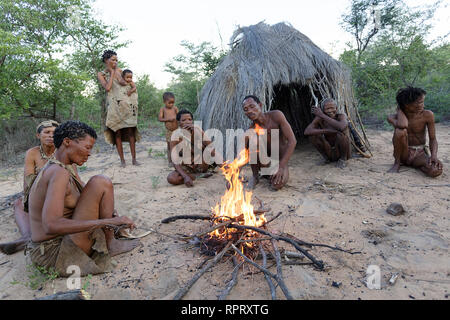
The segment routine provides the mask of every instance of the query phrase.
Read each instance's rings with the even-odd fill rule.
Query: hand
[[[120,216],[122,217],[117,216],[111,219],[111,224],[114,225],[120,226],[121,225],[125,225],[132,230],[136,227],[136,226],[133,221],[129,218],[125,216]]]
[[[130,89],[127,93],[128,96],[131,96],[132,93]]]
[[[323,117],[324,113],[323,112],[319,107],[315,106],[312,109],[312,114],[318,117]]]
[[[188,175],[185,177],[184,178],[184,182],[187,187],[192,187],[194,186],[193,181]]]
[[[279,167],[279,168],[275,175],[272,176],[271,181],[272,184],[277,186],[281,184],[284,179],[286,168],[282,167]]]
[[[432,166],[437,168],[438,170],[442,170],[443,166],[441,162],[442,161],[440,161],[435,157],[431,157],[428,162],[428,164]]]
[[[183,125],[182,128],[183,129],[185,129],[191,131],[194,129],[194,124],[185,124],[187,125]]]

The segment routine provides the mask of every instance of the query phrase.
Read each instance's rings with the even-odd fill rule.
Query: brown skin
[[[21,234],[21,238],[11,242],[0,244],[0,252],[7,254],[11,254],[24,249],[26,244],[31,239],[31,232],[29,220],[29,214],[24,209],[22,198],[19,199],[14,202],[14,212],[15,220]],[[48,160],[42,158],[39,145],[30,149],[26,152],[24,168],[24,191],[26,187],[25,177],[35,173],[44,167]],[[50,157],[54,153],[55,149],[53,141],[53,134],[56,128],[54,127],[48,127],[42,129],[41,133],[36,133],[36,136],[39,140],[45,154]]]
[[[114,195],[112,183],[109,179],[103,176],[95,176],[89,180],[80,194],[74,185],[69,182],[70,176],[67,170],[53,163],[43,171],[41,180],[33,185],[30,194],[30,205],[29,209],[32,241],[39,242],[55,238],[64,235],[69,235],[74,243],[88,255],[92,253],[93,242],[89,237],[89,231],[98,228],[104,228],[108,249],[111,256],[132,250],[140,243],[133,240],[115,240],[113,231],[105,228],[106,225],[125,225],[131,229],[135,227],[133,221],[126,217],[113,216],[114,212]],[[73,140],[65,138],[55,154],[55,158],[66,165],[75,164],[79,166],[86,162],[96,140],[87,134],[84,138]]]
[[[193,187],[194,185],[193,181],[196,179],[195,175],[188,173],[184,171],[181,165],[174,164],[175,170],[168,175],[167,179],[170,184],[175,185],[180,185],[184,183],[188,187]],[[178,124],[181,129],[185,129],[191,132],[191,141],[194,141],[194,125],[193,120],[190,114],[182,114],[180,120]],[[199,167],[201,172],[207,172],[209,165],[205,163],[201,164],[202,165],[196,164],[191,164],[196,168]],[[207,138],[203,138],[203,151],[211,142]],[[181,141],[170,141],[170,150],[172,150],[177,144],[181,142]],[[191,150],[192,155],[191,160],[192,163],[194,162],[194,150]],[[204,133],[202,130],[202,136],[204,137]],[[212,151],[212,155],[214,156],[214,151]]]
[[[167,130],[172,131],[176,130],[178,127],[178,123],[176,119],[176,116],[178,112],[178,108],[174,105],[175,101],[175,99],[171,97],[163,101],[165,105],[164,107],[160,109],[158,116],[158,121],[166,123],[165,124],[165,126]],[[171,143],[167,142],[167,148],[169,165],[172,165],[171,153],[171,149],[170,144]]]
[[[346,115],[337,113],[337,105],[331,101],[324,105],[324,111],[317,107],[313,107],[312,111],[315,117],[305,130],[304,135],[308,136],[313,146],[317,149],[327,162],[333,162],[337,161],[336,166],[342,168],[346,166],[345,161],[351,157],[351,147],[348,129],[348,121]]]
[[[118,67],[118,63],[117,56],[115,55],[105,61],[105,71],[111,75],[108,82],[102,72],[98,72],[97,76],[100,83],[107,93],[111,90],[114,79],[118,81],[120,85],[125,86],[130,84],[122,78],[122,70]],[[135,128],[124,128],[115,132],[115,138],[116,146],[121,162],[121,167],[126,167],[126,163],[124,157],[123,151],[122,136],[128,135],[129,139],[131,155],[132,155],[132,165],[139,165],[136,159],[135,142],[136,144],[135,135]],[[133,82],[131,80],[132,88],[128,94],[130,95],[137,90]]]
[[[133,81],[133,74],[128,72],[128,73],[125,74],[124,78],[123,78],[126,83],[131,86],[131,89],[127,91],[127,95],[130,96],[131,96],[131,94],[137,91],[137,89],[135,83]]]
[[[245,114],[253,123],[249,128],[254,129],[257,123],[262,129],[267,129],[267,150],[271,150],[271,129],[280,129],[279,141],[280,151],[280,160],[278,172],[270,177],[271,187],[276,190],[281,189],[287,182],[289,178],[288,162],[294,152],[297,141],[291,127],[282,112],[277,110],[264,113],[262,111],[262,103],[258,103],[251,98],[247,98],[243,103],[243,110]],[[259,181],[259,174],[262,166],[258,158],[258,164],[251,164],[253,175],[247,186],[252,189],[256,186]],[[248,142],[245,143],[248,149]]]
[[[426,144],[426,133],[428,129],[428,132],[430,149],[431,153],[431,158],[424,154],[415,158],[409,165],[420,170],[430,177],[436,177],[442,174],[443,166],[437,157],[438,147],[435,131],[435,126],[434,115],[432,111],[424,109],[425,96],[421,96],[414,102],[405,106],[402,111],[399,107],[397,113],[393,115],[388,116],[387,120],[394,128],[393,144],[394,148],[394,164],[388,172],[399,173],[400,164],[407,164],[410,149],[409,146],[418,146]]]

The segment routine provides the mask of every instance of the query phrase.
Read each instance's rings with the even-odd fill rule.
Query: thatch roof
[[[275,109],[283,111],[295,132],[297,138],[303,139],[303,131],[313,118],[310,107],[325,98],[330,97],[336,100],[341,111],[347,113],[350,119],[357,124],[357,112],[352,90],[349,73],[341,64],[319,48],[307,37],[288,24],[280,23],[271,26],[263,22],[255,25],[237,28],[231,39],[231,51],[218,66],[215,72],[206,83],[201,92],[199,106],[196,113],[197,119],[203,121],[204,129],[215,128],[222,130],[241,128],[246,129],[250,124],[242,109],[242,99],[247,95],[252,94],[258,96],[264,104],[264,111]]]

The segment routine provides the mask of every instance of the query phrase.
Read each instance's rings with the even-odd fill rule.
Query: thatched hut
[[[323,99],[330,97],[336,100],[341,111],[347,114],[354,128],[356,140],[360,139],[364,147],[368,151],[368,143],[357,110],[352,90],[350,75],[344,66],[319,48],[307,37],[288,24],[282,23],[271,25],[262,22],[255,25],[237,28],[231,39],[231,51],[218,66],[215,72],[206,83],[201,92],[199,105],[196,116],[198,120],[202,120],[204,129],[217,128],[223,132],[227,129],[247,128],[251,124],[240,107],[243,97],[250,94],[258,96],[264,104],[264,111],[277,109],[283,112],[292,127],[299,143],[306,140],[303,133],[308,124],[312,121],[311,106],[316,105]]]

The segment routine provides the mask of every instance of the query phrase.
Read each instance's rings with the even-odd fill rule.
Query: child
[[[161,108],[159,113],[158,120],[161,122],[165,122],[166,132],[166,137],[167,147],[169,166],[173,166],[171,157],[171,153],[170,142],[172,134],[178,127],[178,123],[176,118],[178,111],[178,107],[174,106],[175,100],[175,95],[171,92],[165,92],[163,95],[163,101],[165,106]]]
[[[138,102],[138,98],[137,89],[134,82],[133,81],[133,74],[131,70],[127,69],[125,69],[122,73],[122,77],[127,84],[127,85],[123,87],[124,91],[124,95],[125,93],[129,104],[133,116],[137,115]]]

